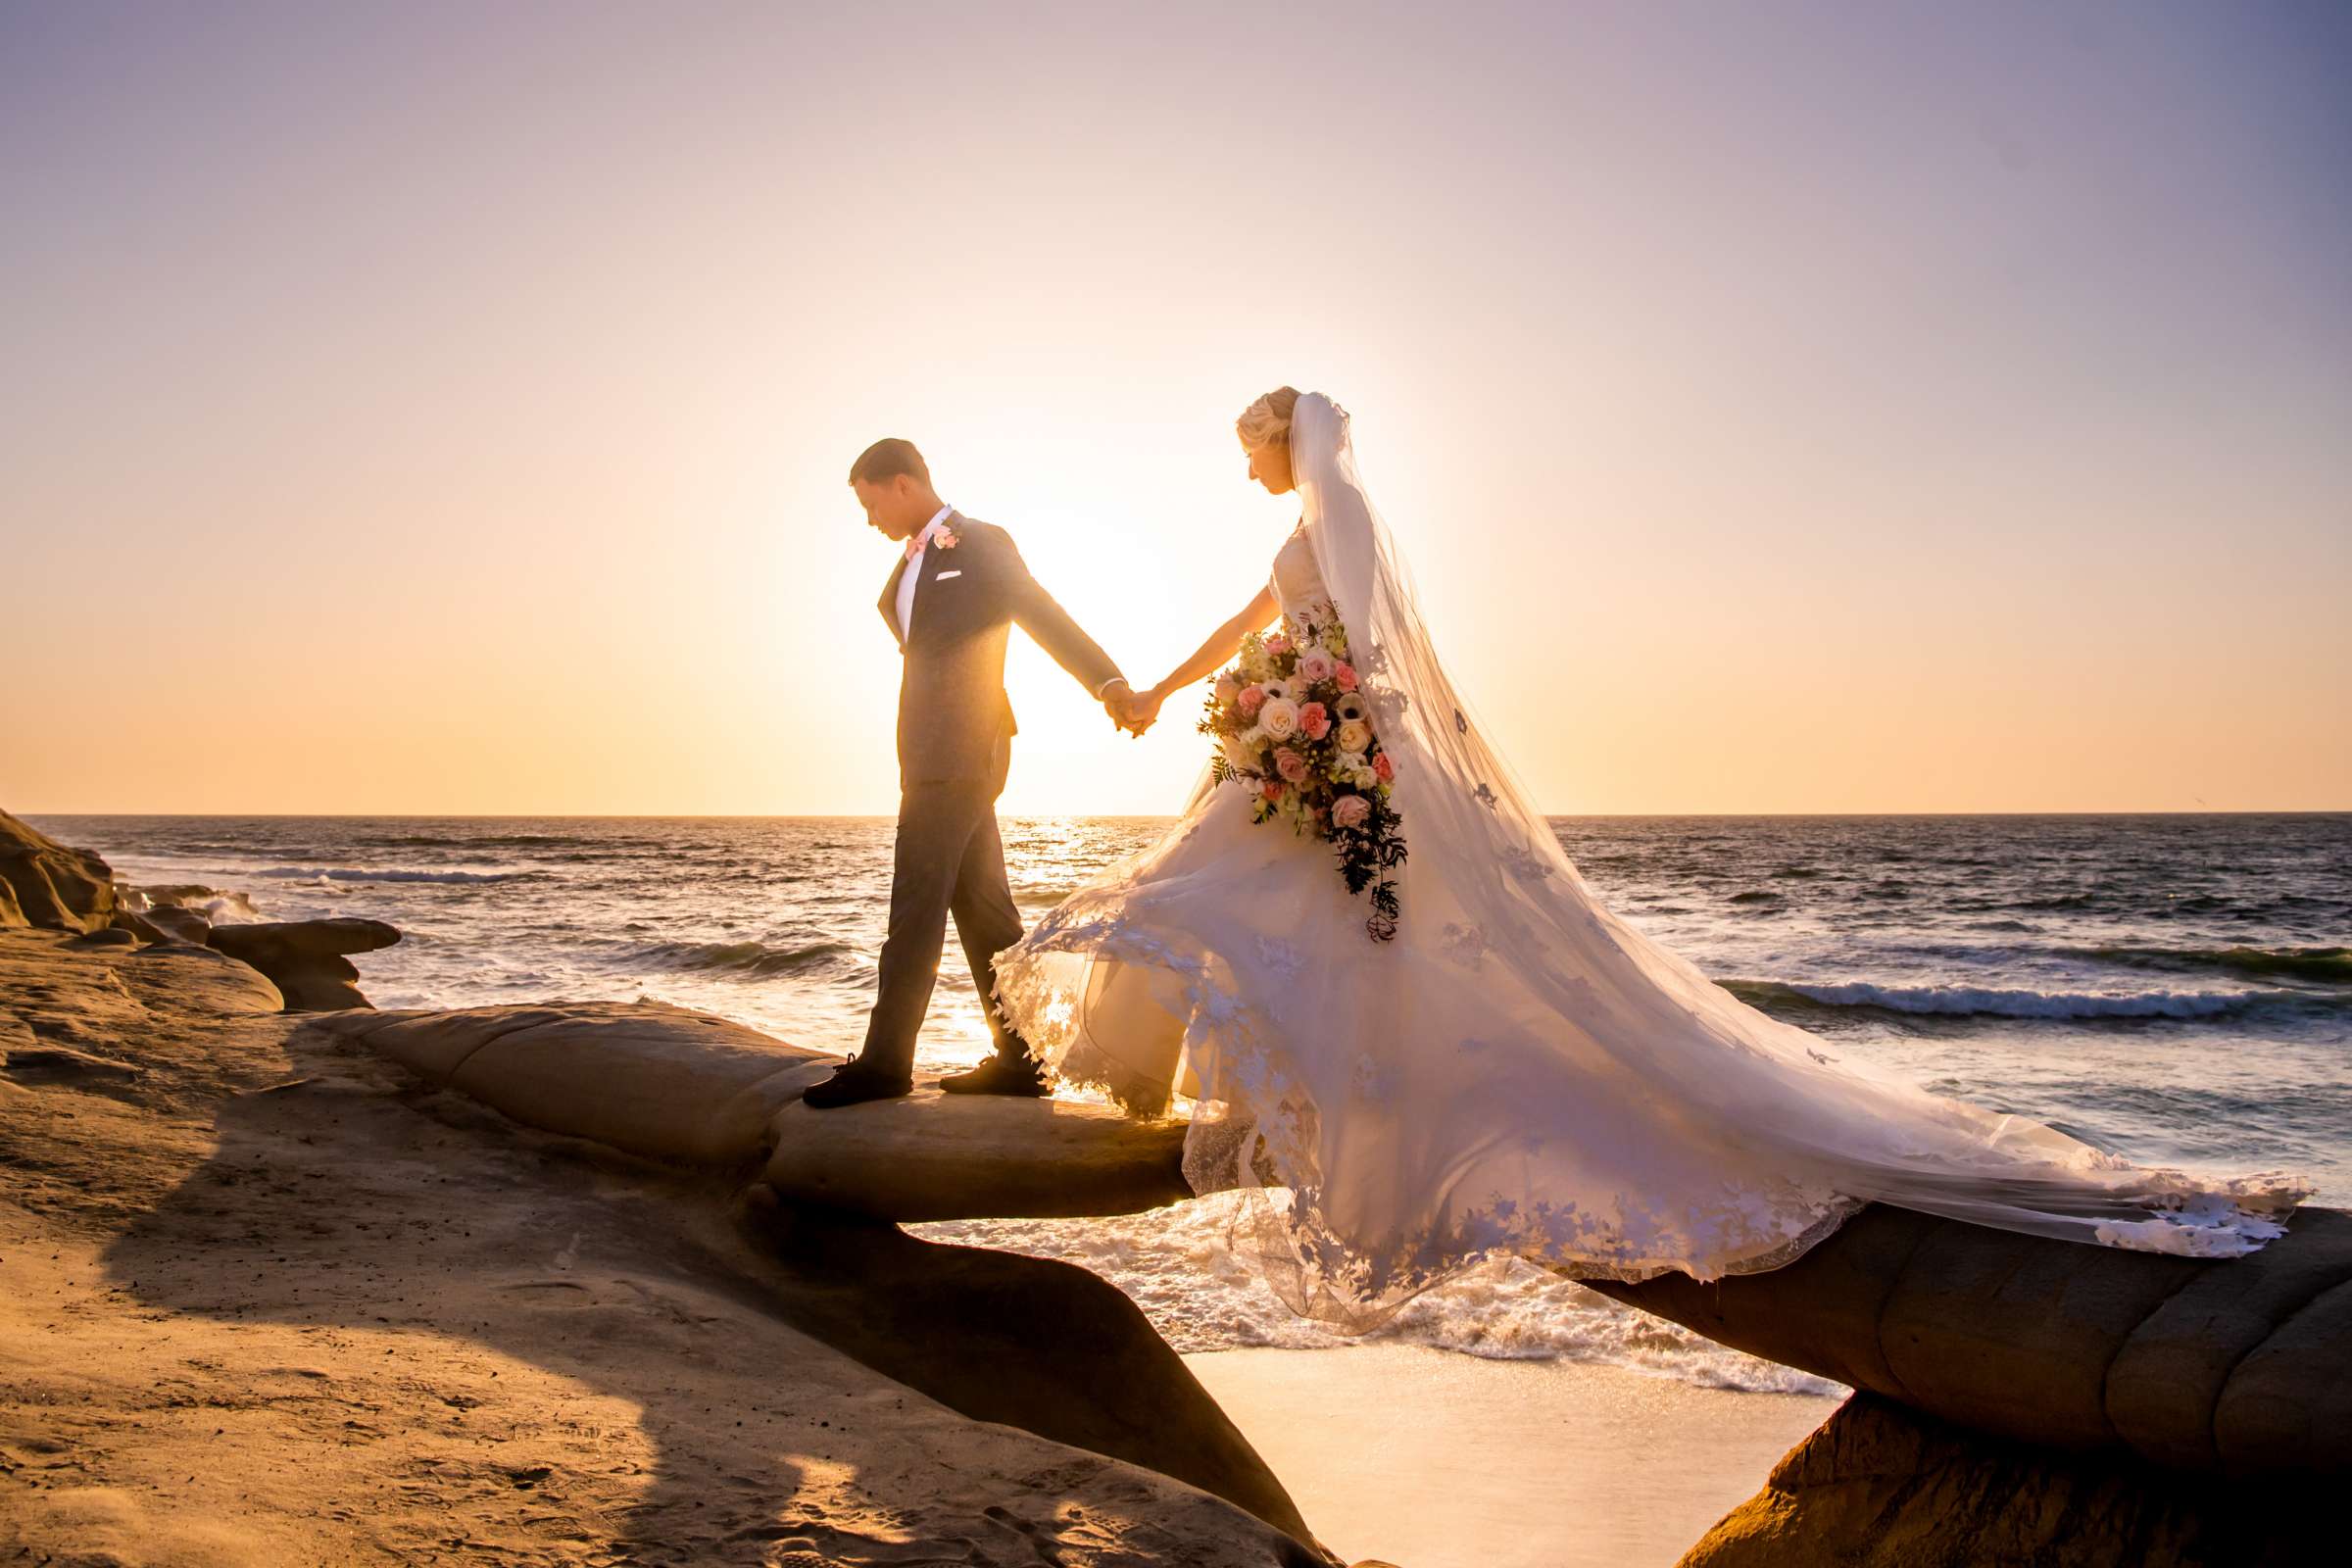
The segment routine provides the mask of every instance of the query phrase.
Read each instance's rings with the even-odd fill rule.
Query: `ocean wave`
[[[174,906],[189,909],[214,924],[260,921],[262,916],[249,895],[238,891],[219,889],[199,884],[141,885],[125,887],[131,908],[142,913],[148,907]]]
[[[2219,948],[2190,947],[2177,948],[2113,945],[2062,950],[2067,956],[2091,958],[2130,967],[2183,972],[2214,970],[2240,975],[2312,981],[2352,986],[2352,947],[2306,947],[2265,948],[2245,946]]]
[[[664,841],[639,837],[606,837],[561,834],[516,833],[472,835],[412,834],[358,836],[349,841],[352,846],[385,849],[427,848],[470,850],[485,848],[570,848],[600,852],[628,849],[673,850],[677,847]]]
[[[2192,1018],[2220,1016],[2278,1002],[2304,1003],[2310,999],[2279,991],[2200,992],[2155,992],[2125,995],[1946,986],[1905,987],[1865,983],[1814,984],[1734,979],[1722,983],[1736,995],[1758,1007],[1788,1009],[1857,1007],[1916,1014],[1956,1016],[1984,1015],[2020,1018]]]
[[[774,946],[748,940],[739,942],[657,943],[628,948],[625,956],[635,962],[681,970],[726,973],[749,980],[810,973],[856,952],[848,944],[826,941],[796,947]]]
[[[371,882],[467,885],[500,883],[541,879],[542,873],[521,871],[508,872],[479,872],[423,869],[277,866],[256,870],[245,874],[275,880],[318,882]]]

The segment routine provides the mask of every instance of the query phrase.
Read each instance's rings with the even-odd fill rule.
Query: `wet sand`
[[[1759,1490],[1774,1463],[1837,1408],[1835,1397],[1727,1392],[1596,1364],[1491,1360],[1398,1345],[1321,1350],[1250,1349],[1191,1354],[1186,1362],[1283,1480],[1325,1543],[1348,1561],[1373,1558],[1411,1568],[1644,1568],[1672,1563],[1727,1511]]]

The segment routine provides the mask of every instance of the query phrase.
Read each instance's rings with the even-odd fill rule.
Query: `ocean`
[[[1759,1007],[1892,1064],[1936,1090],[2050,1122],[2086,1141],[2152,1163],[2304,1172],[2327,1204],[2352,1202],[2352,814],[1622,817],[1555,818],[1558,838],[1607,904]],[[99,850],[130,884],[205,888],[193,902],[219,921],[366,915],[399,926],[402,944],[360,958],[363,988],[380,1007],[434,1007],[551,999],[660,999],[732,1017],[800,1044],[850,1053],[860,1040],[886,910],[893,824],[885,818],[47,817],[28,819],[63,842]],[[1127,1290],[1179,1350],[1347,1343],[1326,1329],[1292,1318],[1225,1245],[1230,1199],[1119,1220],[970,1223],[920,1227],[925,1235],[1066,1257]],[[1829,1384],[1730,1351],[1524,1264],[1504,1261],[1423,1297],[1376,1335],[1487,1356],[1594,1359],[1739,1390],[1820,1392]],[[1032,919],[1089,874],[1152,840],[1161,818],[1005,818],[1003,829],[1015,899]],[[951,940],[920,1057],[936,1068],[976,1062],[988,1050],[975,987]]]

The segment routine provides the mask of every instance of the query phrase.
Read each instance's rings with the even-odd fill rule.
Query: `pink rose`
[[[1332,677],[1343,692],[1354,692],[1358,687],[1358,678],[1356,672],[1351,664],[1346,662],[1338,662],[1332,672]]]
[[[1374,759],[1372,765],[1375,776],[1382,783],[1393,782],[1395,775],[1394,765],[1388,753],[1384,751]]]
[[[1241,689],[1236,681],[1229,675],[1221,675],[1216,679],[1213,690],[1215,699],[1221,706],[1232,706],[1238,698]]]
[[[1306,682],[1313,683],[1329,679],[1333,676],[1335,662],[1327,651],[1319,647],[1310,646],[1301,652],[1298,665],[1298,672]]]
[[[1309,774],[1306,760],[1297,752],[1286,747],[1278,749],[1275,754],[1275,766],[1282,778],[1292,784],[1301,784]]]
[[[1291,651],[1292,645],[1287,635],[1277,632],[1267,637],[1263,645],[1267,654],[1280,659]]]
[[[1254,717],[1267,698],[1262,686],[1254,684],[1240,691],[1236,703],[1245,717]]]
[[[1298,729],[1310,740],[1321,740],[1329,731],[1331,724],[1327,710],[1321,703],[1309,702],[1298,710]]]
[[[1258,793],[1267,803],[1274,803],[1280,800],[1284,792],[1284,784],[1279,780],[1264,780]]]
[[[1353,828],[1361,826],[1369,814],[1369,805],[1361,795],[1348,795],[1341,798],[1334,804],[1331,813],[1333,823],[1340,828]]]
[[[940,550],[951,550],[956,549],[959,541],[957,535],[953,532],[943,529],[934,536],[933,542]]]

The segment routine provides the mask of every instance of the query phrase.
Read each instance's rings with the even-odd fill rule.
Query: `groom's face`
[[[871,526],[895,542],[906,540],[927,521],[931,509],[925,506],[911,477],[901,473],[876,482],[853,480],[852,485]]]

